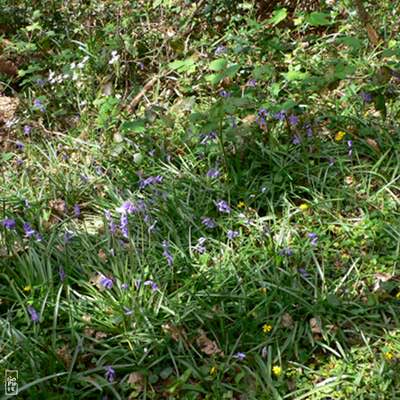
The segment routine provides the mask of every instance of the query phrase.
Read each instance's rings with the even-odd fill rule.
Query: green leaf
[[[339,38],[336,40],[338,44],[343,44],[349,47],[351,47],[355,50],[360,50],[358,49],[362,48],[363,44],[361,40],[357,38],[348,36],[343,37]]]
[[[128,121],[124,122],[121,126],[121,130],[124,132],[128,132],[141,133],[145,131],[145,124],[146,120],[144,119],[138,119],[134,121]]]
[[[186,72],[190,74],[191,73],[195,72],[196,68],[196,62],[194,58],[189,58],[185,60],[177,60],[168,64],[168,67],[173,70],[175,70],[180,73],[184,73]]]
[[[294,70],[290,70],[289,72],[285,73],[283,73],[283,75],[287,81],[291,81],[302,80],[306,79],[308,76],[308,74],[303,72]]]
[[[229,77],[233,78],[239,70],[241,65],[235,64],[228,67],[224,73],[225,77]]]
[[[227,60],[221,58],[215,60],[210,63],[209,68],[213,71],[220,71],[226,68],[227,64]]]
[[[285,19],[287,16],[287,10],[286,8],[282,8],[282,9],[275,10],[272,15],[272,16],[267,22],[275,26]]]
[[[312,12],[311,14],[306,17],[306,20],[310,25],[315,26],[319,26],[328,25],[332,22],[328,19],[330,18],[330,14],[321,12]]]
[[[268,80],[272,75],[274,71],[275,70],[271,67],[267,65],[262,65],[264,66],[259,66],[254,68],[253,75],[255,79],[260,80]]]
[[[216,74],[209,74],[205,76],[206,81],[212,83],[213,85],[217,84],[224,79],[224,75],[220,73]]]

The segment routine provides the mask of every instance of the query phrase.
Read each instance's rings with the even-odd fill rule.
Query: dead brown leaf
[[[310,324],[311,332],[314,334],[320,334],[322,333],[321,326],[321,322],[319,318],[311,318],[309,322]]]
[[[71,352],[70,351],[67,344],[60,348],[56,351],[57,356],[62,360],[66,368],[68,368],[71,366],[72,360]]]
[[[378,144],[375,140],[371,138],[367,138],[366,140],[367,144],[371,146],[372,148],[378,152],[380,152],[380,148]]]
[[[107,258],[108,260],[107,256],[106,251],[105,253],[104,249],[100,249],[98,253],[98,255],[101,261],[106,262],[107,262]]]
[[[219,348],[216,342],[209,339],[205,333],[205,332],[200,329],[199,332],[200,336],[196,339],[197,344],[200,348],[202,352],[208,355],[219,355],[224,356],[224,352]]]
[[[127,382],[131,385],[134,386],[137,391],[143,391],[144,387],[144,375],[139,372],[133,372],[129,374]]]
[[[55,200],[51,200],[49,203],[49,205],[52,211],[56,214],[60,216],[62,216],[66,213],[67,209],[65,201],[61,199],[57,199]]]
[[[162,329],[165,333],[170,335],[173,340],[177,342],[181,339],[186,339],[187,335],[185,330],[183,328],[175,326],[175,325],[171,323],[167,323],[162,325]]]
[[[95,338],[96,340],[100,340],[106,338],[107,338],[108,334],[107,336],[107,333],[99,331],[95,333]]]
[[[5,96],[0,96],[0,124],[5,123],[13,119],[19,104],[19,100],[16,98],[9,97]]]
[[[282,327],[287,328],[292,328],[293,326],[293,320],[290,314],[289,313],[285,313],[282,317],[281,322]]]

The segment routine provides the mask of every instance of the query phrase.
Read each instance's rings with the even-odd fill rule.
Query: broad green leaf
[[[178,72],[183,73],[188,72],[186,73],[191,73],[195,72],[196,68],[196,62],[193,58],[189,58],[185,60],[177,60],[168,64],[169,68]]]
[[[308,74],[303,72],[294,70],[290,70],[289,72],[285,73],[283,73],[283,77],[284,76],[286,80],[290,81],[303,80],[307,78],[308,76]]]
[[[215,60],[210,63],[209,68],[213,71],[220,71],[226,68],[227,64],[227,62],[225,59],[221,58]]]
[[[282,8],[282,9],[275,10],[272,15],[272,16],[267,22],[273,25],[274,26],[278,24],[282,21],[287,17],[287,10],[286,8]]]
[[[311,14],[307,16],[306,20],[310,25],[317,26],[329,25],[331,22],[329,18],[331,16],[327,13],[319,12],[312,12]]]
[[[235,64],[227,68],[225,72],[222,73],[226,76],[224,77],[229,77],[233,78],[239,70],[241,65]]]
[[[220,73],[216,74],[209,74],[205,76],[206,81],[212,83],[213,85],[217,84],[224,79],[224,75]]]
[[[145,119],[139,119],[132,121],[128,121],[124,122],[121,126],[121,130],[124,132],[128,132],[141,133],[145,131]]]

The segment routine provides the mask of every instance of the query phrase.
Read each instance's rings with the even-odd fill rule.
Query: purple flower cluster
[[[45,112],[45,108],[43,104],[40,99],[35,99],[33,103],[33,107],[41,112]]]
[[[197,242],[196,246],[194,247],[194,251],[195,251],[200,254],[204,254],[206,251],[206,247],[204,245],[206,241],[206,238],[204,237],[200,237]]]
[[[25,234],[28,238],[35,237],[38,242],[42,241],[42,237],[41,236],[37,231],[33,229],[29,223],[25,223],[24,222],[23,227]]]
[[[318,237],[316,233],[310,232],[312,233],[308,233],[307,237],[311,240],[310,242],[312,246],[316,246],[318,241]]]
[[[116,225],[111,215],[111,213],[109,210],[105,210],[104,215],[105,213],[105,217],[108,223],[108,227],[111,234],[114,235],[116,231],[117,226]]]
[[[207,228],[212,229],[216,227],[217,226],[215,221],[211,218],[207,217],[202,217],[202,224]]]
[[[14,229],[15,229],[16,225],[16,221],[13,219],[9,218],[5,218],[5,219],[1,221],[1,223],[5,228],[9,230]]]
[[[39,314],[35,309],[33,306],[28,306],[27,309],[28,312],[32,321],[34,322],[38,322],[40,318]]]
[[[159,176],[151,176],[145,179],[141,179],[139,182],[139,189],[143,189],[149,186],[162,183],[163,179],[163,177],[158,175]]]
[[[209,169],[207,173],[207,177],[212,178],[210,179],[214,179],[218,177],[219,177],[220,173],[220,171],[216,168],[213,168]]]
[[[227,235],[228,239],[231,240],[232,240],[239,236],[239,232],[238,231],[228,230]]]
[[[222,200],[218,200],[220,201],[214,202],[217,208],[220,212],[229,214],[231,211],[231,209],[226,201]]]
[[[159,287],[158,286],[153,280],[146,280],[143,284],[143,285],[148,286],[150,286],[153,291],[157,291]]]
[[[112,278],[104,276],[100,279],[100,283],[104,288],[108,289],[112,289],[114,283]]]
[[[242,361],[246,358],[246,354],[242,352],[237,352],[233,357],[240,361]]]
[[[279,121],[284,121],[286,118],[286,112],[287,111],[284,110],[280,111],[274,114],[274,119],[278,120]]]
[[[206,134],[201,134],[200,137],[200,144],[202,145],[206,145],[210,142],[214,141],[217,137],[217,134],[214,132],[212,131]]]
[[[111,383],[115,380],[116,376],[116,373],[114,369],[110,366],[106,366],[105,369],[106,370],[105,374],[105,378]]]
[[[164,240],[162,244],[163,250],[163,255],[167,260],[168,265],[171,266],[172,266],[173,262],[173,257],[170,252],[169,246],[169,242],[165,240]]]

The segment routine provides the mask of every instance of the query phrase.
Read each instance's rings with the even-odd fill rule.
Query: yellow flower
[[[302,203],[299,207],[300,210],[303,211],[307,211],[305,210],[309,209],[309,205],[305,203]]]
[[[217,368],[218,367],[215,366],[211,367],[210,371],[210,375],[215,375],[217,372]]]
[[[389,351],[384,353],[384,358],[389,361],[391,361],[394,357],[393,353]]]
[[[400,290],[396,295],[396,299],[399,300],[400,300]]]
[[[266,294],[267,292],[267,288],[263,287],[259,289],[262,294]]]
[[[340,131],[335,135],[335,140],[337,141],[341,141],[343,139],[346,134],[346,132]]]
[[[278,377],[280,376],[282,372],[282,368],[279,366],[275,365],[274,367],[273,365],[272,371],[274,375]]]
[[[24,287],[23,290],[23,291],[27,292],[31,291],[32,288],[31,285],[28,285]]]
[[[272,326],[267,323],[263,325],[262,329],[264,333],[268,333],[272,330]]]
[[[243,208],[247,205],[242,201],[240,201],[237,205],[238,208]]]

